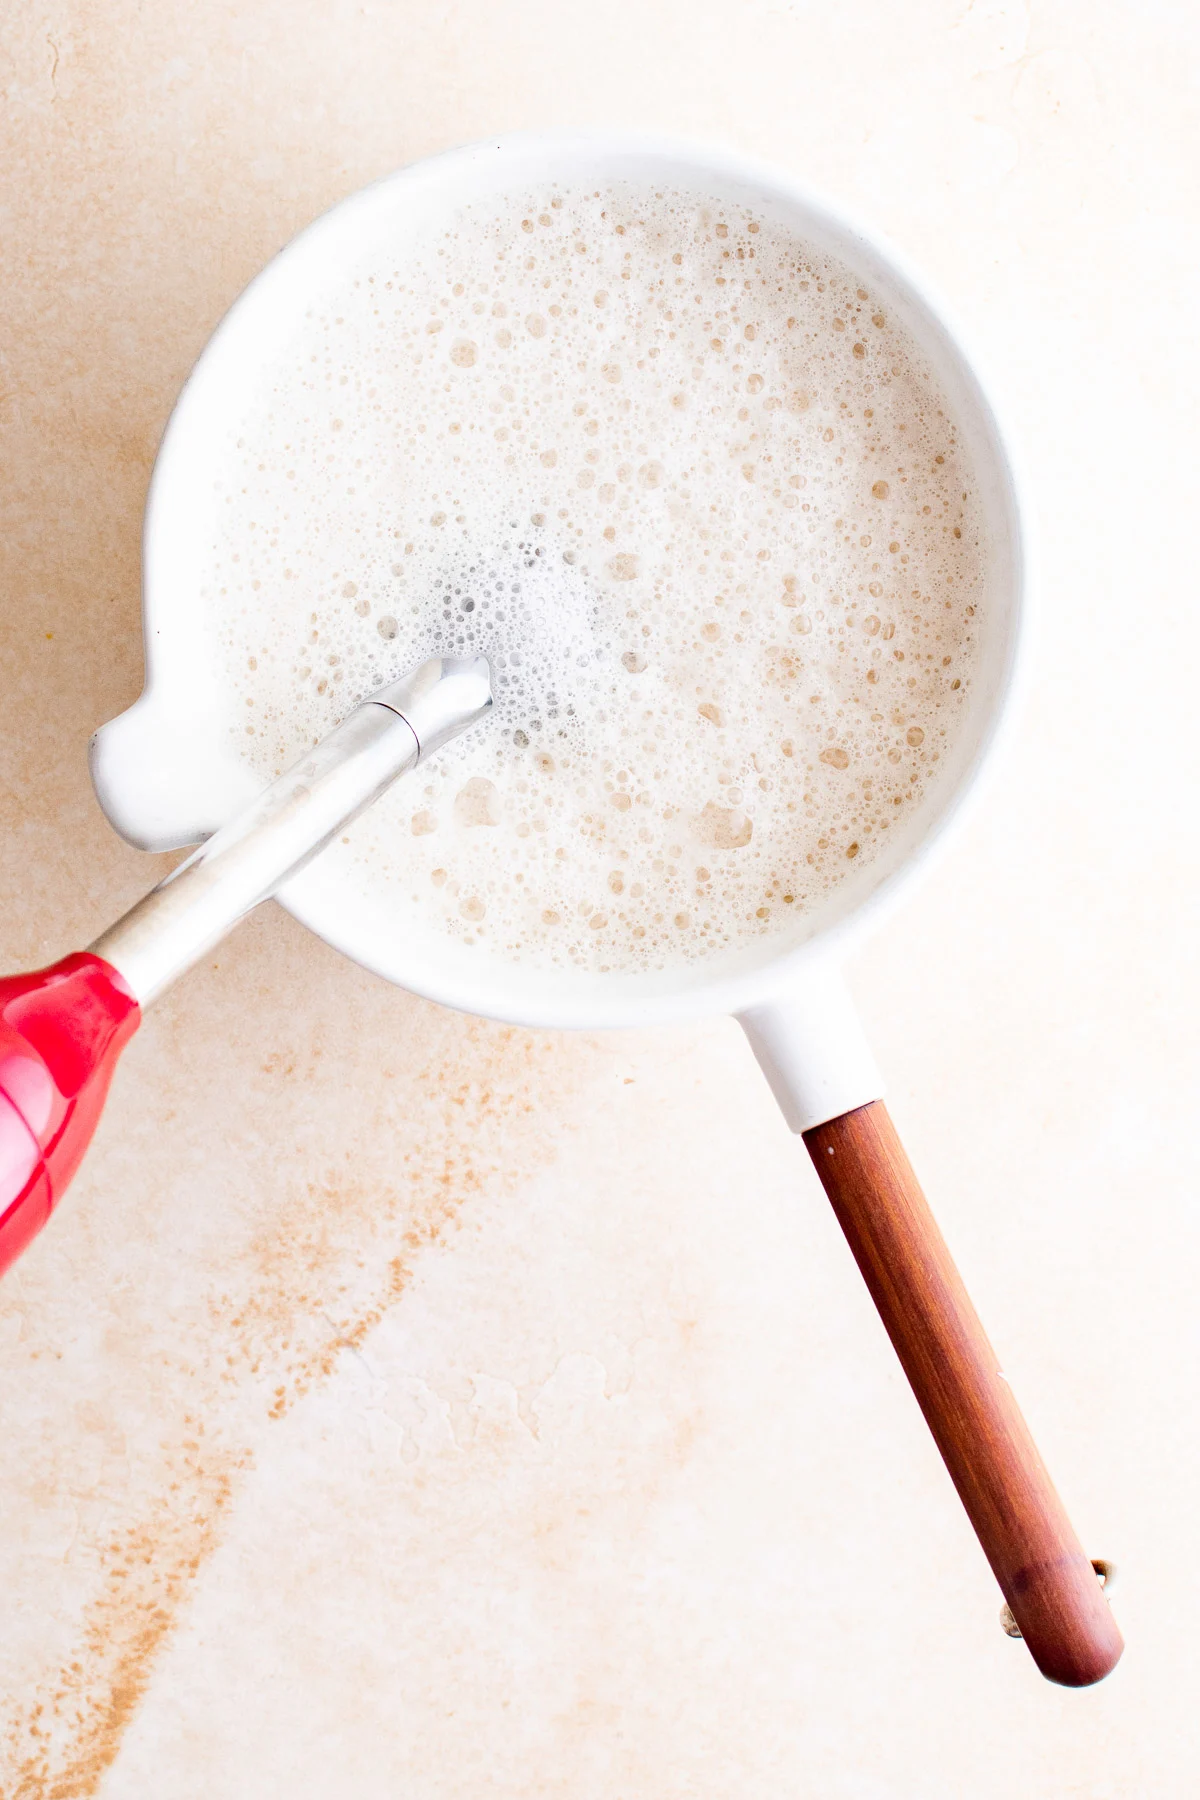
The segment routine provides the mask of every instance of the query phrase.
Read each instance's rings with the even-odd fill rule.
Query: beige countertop
[[[525,0],[350,4],[342,0],[29,0],[5,20],[0,595],[0,955],[15,970],[85,943],[164,868],[119,843],[90,795],[85,742],[140,686],[138,526],[156,441],[188,367],[238,289],[294,231],[355,186],[430,151],[502,129],[585,122],[690,131],[774,158],[876,222],[941,286],[996,380],[1028,462],[1043,535],[1044,599],[1029,702],[997,781],[953,851],[850,969],[913,1157],[1089,1552],[1116,1559],[1125,1662],[1095,1691],[1051,1689],[996,1624],[999,1598],[810,1171],[732,1023],[612,1037],[522,1033],[444,1013],[366,975],[268,907],[153,1011],[125,1057],[99,1138],[62,1212],[0,1289],[4,1453],[0,1467],[0,1793],[12,1800],[270,1800],[569,1796],[571,1800],[733,1800],[766,1793],[836,1800],[1191,1800],[1198,1763],[1196,1057],[1196,308],[1198,20],[1184,5],[851,0],[837,7],[758,0],[619,0],[586,9]]]

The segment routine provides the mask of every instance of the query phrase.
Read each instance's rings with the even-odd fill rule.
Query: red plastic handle
[[[141,1021],[137,1000],[115,968],[87,952],[74,954],[45,969],[0,980],[0,1273],[7,1269],[46,1222],[77,1169],[98,1122],[118,1055]]]

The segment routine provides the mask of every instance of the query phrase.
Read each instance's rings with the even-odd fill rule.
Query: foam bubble
[[[396,915],[513,961],[618,972],[659,969],[794,930],[797,916],[875,855],[934,783],[963,713],[976,667],[983,559],[974,475],[942,397],[911,343],[852,273],[751,212],[678,193],[615,187],[585,194],[559,189],[465,208],[441,236],[378,251],[281,351],[240,431],[241,468],[225,497],[203,586],[238,700],[237,749],[267,776],[334,724],[356,700],[434,650],[487,651],[500,693],[493,720],[393,790],[354,829],[358,872]]]

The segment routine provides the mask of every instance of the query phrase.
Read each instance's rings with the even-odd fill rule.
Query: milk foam
[[[614,186],[590,193],[559,189],[463,208],[443,234],[377,252],[277,355],[266,401],[249,408],[202,587],[238,696],[236,750],[269,777],[373,690],[434,650],[486,650],[496,667],[500,697],[492,718],[393,789],[353,829],[356,874],[384,897],[398,924],[436,930],[513,962],[617,972],[663,969],[796,929],[797,917],[878,852],[929,789],[963,716],[976,667],[983,554],[973,472],[941,395],[911,342],[849,271],[749,211],[677,193]]]

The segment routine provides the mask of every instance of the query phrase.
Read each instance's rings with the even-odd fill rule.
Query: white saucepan
[[[663,182],[714,200],[750,204],[852,268],[916,341],[946,397],[977,476],[988,554],[981,656],[970,705],[937,784],[866,867],[856,868],[819,908],[796,921],[792,939],[750,948],[717,975],[696,966],[620,978],[556,969],[551,976],[486,959],[447,938],[403,938],[336,847],[274,886],[301,858],[283,859],[264,885],[303,923],[356,961],[414,992],[455,1008],[530,1027],[596,1028],[659,1024],[725,1012],[739,1019],[789,1124],[805,1142],[1015,1620],[1045,1676],[1070,1686],[1096,1682],[1117,1662],[1123,1644],[1098,1580],[1063,1511],[882,1104],[883,1084],[838,972],[843,955],[886,913],[944,843],[981,778],[1013,689],[1028,603],[1031,550],[1010,449],[970,358],[921,281],[892,248],[775,169],[710,147],[610,133],[494,139],[417,164],[346,200],[302,234],[252,283],[216,331],[177,404],[156,463],[146,516],[144,558],[145,691],[134,706],[96,735],[92,770],[100,804],[122,836],[150,851],[206,840],[254,797],[256,781],[230,750],[231,697],[197,582],[237,424],[261,376],[311,307],[336,290],[340,271],[382,237],[392,244],[436,226],[463,203],[544,183]],[[112,1059],[165,979],[161,960],[148,975],[144,937],[118,925],[89,951],[45,972],[0,984],[0,1165],[8,1154],[9,1213],[0,1192],[0,1267],[8,1215],[32,1222],[13,1236],[14,1253],[48,1213],[77,1162],[102,1100]],[[16,1187],[26,1139],[34,1143],[26,1186]],[[61,1050],[60,1031],[74,1032],[75,1064]],[[39,1078],[50,1097],[31,1103]],[[264,895],[248,889],[240,912]]]

